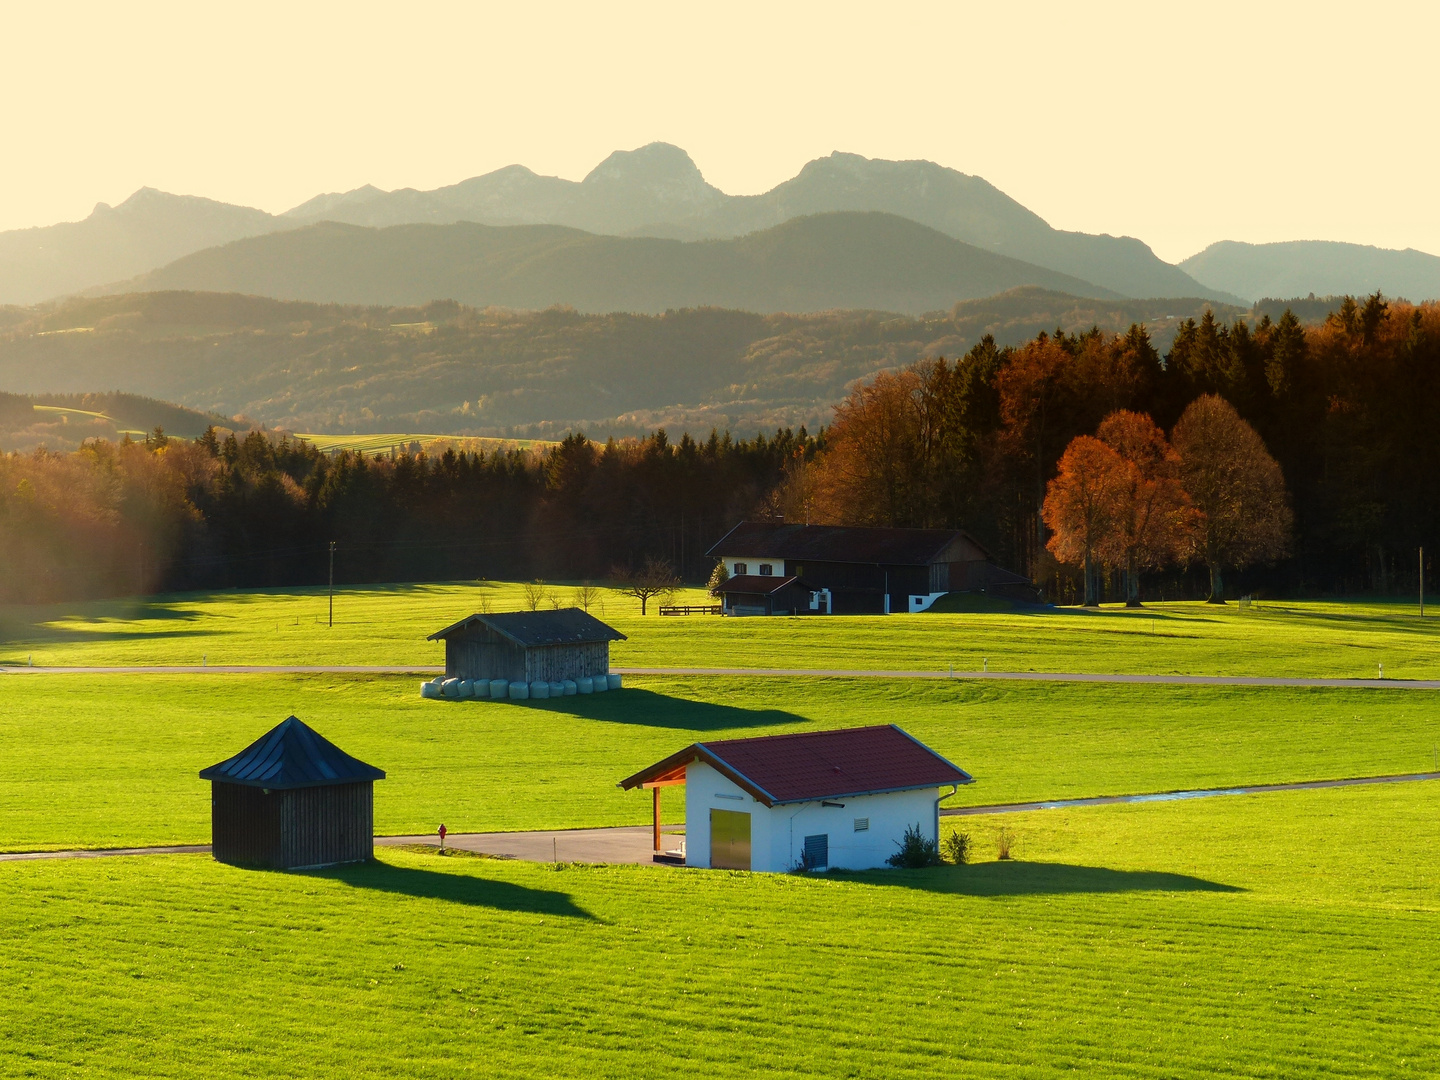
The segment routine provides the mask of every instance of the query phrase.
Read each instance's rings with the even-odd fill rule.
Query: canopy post
[[[652,788],[653,816],[653,846],[655,854],[659,855],[662,851],[661,816],[661,795],[662,789],[659,785]]]

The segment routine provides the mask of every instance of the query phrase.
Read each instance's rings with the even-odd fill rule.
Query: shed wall
[[[367,782],[268,792],[253,786],[216,782],[212,783],[212,852],[219,862],[282,869],[368,860],[373,854],[373,782]]]
[[[473,631],[457,632],[446,638],[446,675],[465,679],[504,679],[508,681],[560,681],[609,673],[609,641],[522,647],[483,625]]]

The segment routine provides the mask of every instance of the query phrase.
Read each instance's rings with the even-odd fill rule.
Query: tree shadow
[[[568,894],[460,873],[447,873],[436,870],[399,866],[376,860],[368,862],[306,871],[289,871],[311,877],[338,881],[355,888],[500,910],[589,919],[596,917],[576,905]]]
[[[777,709],[747,709],[713,702],[695,701],[636,688],[627,688],[622,691],[537,701],[509,702],[504,704],[546,710],[604,722],[701,732],[711,732],[810,723],[809,718]]]
[[[1131,871],[1058,863],[1009,860],[957,866],[945,866],[916,870],[870,871],[856,872],[832,871],[831,875],[878,885],[897,886],[931,892],[981,897],[1081,894],[1108,894],[1138,892],[1197,892],[1238,893],[1248,891],[1242,888],[1187,875],[1158,871]]]

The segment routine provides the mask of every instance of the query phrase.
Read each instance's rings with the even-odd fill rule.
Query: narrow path
[[[1220,686],[1440,690],[1440,679],[1418,680],[1317,677],[1207,676],[1040,672],[869,670],[859,669],[618,667],[611,670],[621,675],[644,676],[796,677],[978,680]],[[128,666],[64,666],[50,667],[0,666],[0,675],[129,674],[398,674],[431,675],[443,672],[442,666],[391,665],[132,665]]]
[[[1423,773],[1259,785],[1214,789],[1201,789],[1154,793],[968,807],[941,808],[940,816],[962,816],[1012,813],[1046,809],[1068,809],[1121,804],[1162,802],[1225,796],[1340,788],[1354,786],[1423,781],[1440,779],[1440,772]]]
[[[642,825],[586,829],[448,834],[445,845],[489,856],[539,862],[564,861],[652,864],[652,826]],[[1223,796],[1343,788],[1357,786],[1440,780],[1440,772],[1421,773],[1178,791],[941,809],[940,816],[976,816],[1053,809],[1081,808],[1120,804],[1162,802]],[[184,845],[176,846],[0,853],[0,862],[137,855],[210,853],[211,845]],[[439,845],[434,833],[374,837],[375,846]],[[667,850],[673,846],[683,827],[666,827]]]

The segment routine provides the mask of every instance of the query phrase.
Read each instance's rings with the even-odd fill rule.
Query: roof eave
[[[963,785],[974,783],[973,779],[966,774],[965,780],[945,780],[887,788],[839,793],[835,793],[777,800],[771,806],[792,805],[825,800],[858,798],[862,797],[937,788],[950,784]]]

